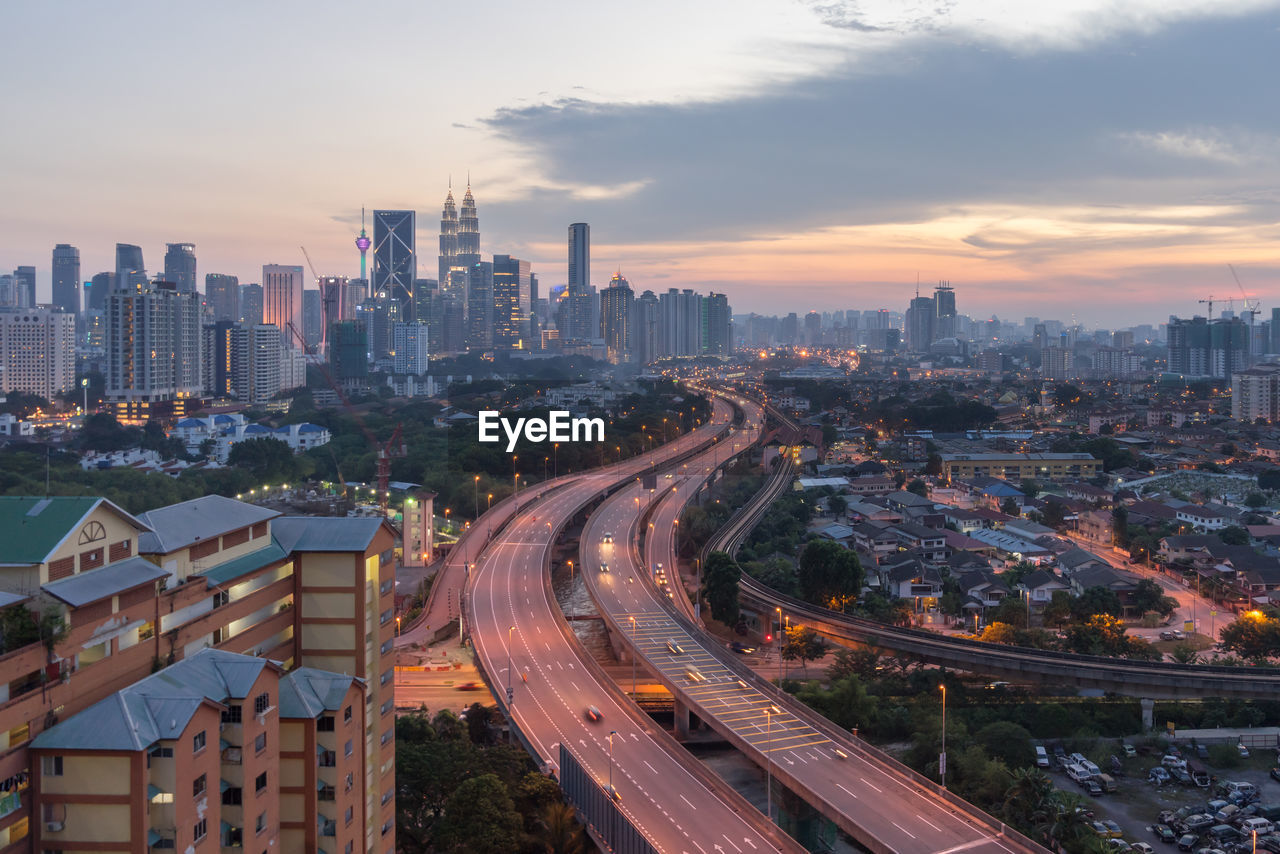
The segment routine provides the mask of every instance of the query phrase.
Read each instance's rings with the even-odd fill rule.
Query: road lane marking
[[[873,784],[864,777],[860,777],[861,780],[877,792],[882,794],[882,790]]]
[[[856,799],[858,799],[857,795],[843,785],[837,783],[837,787],[844,791],[847,794]]]
[[[892,825],[897,828],[911,838],[916,839],[915,835],[911,833],[900,825],[895,822],[891,821]]]

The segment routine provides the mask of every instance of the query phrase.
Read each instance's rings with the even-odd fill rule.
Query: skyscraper
[[[936,317],[936,310],[934,300],[928,297],[921,297],[917,294],[910,302],[906,315],[906,327],[907,345],[912,352],[926,353],[934,338],[934,333]]]
[[[413,312],[413,285],[416,274],[416,235],[415,212],[410,210],[375,210],[373,247],[374,253],[374,267],[372,283],[372,293],[386,293],[388,297],[399,302],[404,312]]]
[[[108,295],[106,313],[106,392],[108,399],[123,405],[120,414],[130,420],[144,420],[153,404],[199,397],[202,390],[202,378],[200,306],[198,294],[178,292],[172,283],[141,284],[130,290],[117,290]]]
[[[459,249],[458,237],[459,221],[455,202],[450,187],[443,206],[440,225],[438,271],[438,281],[441,288],[445,288],[448,281],[450,269],[456,265],[456,259]]]
[[[601,335],[605,343],[607,360],[614,364],[630,362],[634,360],[632,337],[632,312],[634,293],[626,279],[617,271],[611,279],[608,287],[601,291]]]
[[[205,297],[214,321],[239,321],[241,316],[240,303],[240,289],[237,277],[232,275],[210,273],[205,276]]]
[[[349,281],[346,277],[338,276],[324,276],[319,279],[318,283],[322,318],[323,338],[327,341],[330,330],[333,324],[348,318],[346,300],[349,294]]]
[[[358,387],[364,385],[368,376],[368,337],[364,322],[360,320],[346,320],[334,324],[329,331],[330,353],[330,360],[333,375],[344,388]]]
[[[651,290],[646,290],[639,297],[634,299],[632,306],[633,324],[632,344],[636,362],[644,366],[658,359],[659,298]]]
[[[36,271],[34,266],[27,266],[23,265],[16,268],[13,274],[14,286],[15,305],[26,308],[33,308],[37,305],[36,298]]]
[[[428,328],[424,321],[394,323],[393,341],[394,347],[394,373],[398,375],[411,375],[420,376],[427,373],[429,365],[428,358]]]
[[[1239,318],[1209,321],[1199,316],[1187,320],[1171,317],[1167,329],[1168,359],[1168,372],[1189,377],[1208,377],[1228,379],[1235,373],[1248,369],[1250,359],[1248,326]]]
[[[530,262],[505,255],[493,255],[493,346],[497,350],[529,349],[528,337],[531,300]]]
[[[573,223],[568,226],[568,287],[570,293],[586,291],[590,285],[590,228],[588,223]]]
[[[933,331],[933,339],[956,337],[958,333],[957,326],[957,315],[955,293],[948,281],[943,281],[938,284],[934,294],[934,301],[936,313],[935,327]]]
[[[716,355],[727,355],[733,351],[731,328],[731,310],[725,294],[710,293],[704,300],[703,311],[707,332],[705,343],[705,352]]]
[[[135,245],[116,243],[116,265],[114,287],[121,290],[131,290],[148,282],[141,248]]]
[[[320,291],[315,289],[304,289],[302,293],[303,301],[303,334],[308,349],[313,350],[318,346],[323,336],[323,315]]]
[[[494,319],[495,305],[493,289],[494,275],[494,262],[477,261],[467,269],[467,349],[474,352],[481,352],[491,349],[494,345]]]
[[[58,310],[78,315],[81,310],[80,292],[81,288],[80,267],[80,254],[77,248],[68,244],[57,244],[54,248],[52,256],[52,305]]]
[[[254,283],[250,283],[240,286],[240,321],[248,325],[256,325],[263,323],[264,309],[264,293],[262,285]]]
[[[250,326],[226,321],[204,326],[204,392],[211,396],[232,398],[254,404],[270,401],[281,389],[282,355],[280,330],[273,325],[265,324]]]
[[[470,270],[473,266],[481,261],[480,250],[480,234],[477,209],[469,181],[463,198],[458,218],[456,266],[460,266]]]
[[[0,392],[22,392],[39,396],[49,400],[71,389],[75,379],[76,362],[75,351],[75,318],[74,314],[43,308],[25,307],[17,310],[0,311]]]
[[[672,288],[659,297],[659,333],[658,337],[659,355],[668,357],[700,355],[702,349],[701,334],[701,298],[691,289],[680,290]]]
[[[302,349],[304,345],[303,300],[304,279],[302,266],[269,264],[263,266],[263,283],[262,322],[275,325],[280,329],[285,349]]]
[[[168,243],[164,261],[164,279],[177,285],[179,292],[186,293],[192,293],[197,291],[197,261],[194,251],[194,244],[188,243]]]
[[[92,277],[88,295],[88,299],[85,308],[101,311],[105,309],[107,294],[115,289],[115,274],[110,272],[101,272]]]

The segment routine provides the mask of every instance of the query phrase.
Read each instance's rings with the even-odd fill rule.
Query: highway
[[[684,503],[705,477],[712,457],[706,453],[688,463],[689,476],[682,477],[655,508],[647,567],[640,564],[632,547],[639,535],[641,504],[633,487],[616,492],[593,514],[581,538],[581,560],[599,609],[672,693],[748,756],[874,851],[917,852],[972,851],[982,853],[1044,850],[1022,839],[1001,835],[999,822],[977,820],[902,769],[869,754],[849,737],[816,723],[789,698],[760,683],[751,670],[724,650],[719,641],[671,613],[672,604],[654,577],[654,565],[674,566],[674,523]],[[671,569],[669,585],[679,585]],[[605,533],[612,534],[613,543],[605,543]],[[684,596],[683,589],[676,589],[676,600]]]
[[[500,696],[510,687],[508,710],[527,742],[547,766],[554,767],[560,744],[567,746],[603,787],[611,781],[618,794],[620,809],[659,851],[707,854],[802,850],[724,783],[704,769],[609,682],[570,632],[551,593],[548,574],[551,546],[561,527],[606,489],[693,448],[709,434],[723,429],[731,415],[730,406],[717,402],[712,424],[635,460],[577,476],[561,488],[523,506],[510,524],[481,552],[469,578],[468,623],[481,667]],[[587,708],[599,709],[600,720],[588,720]]]

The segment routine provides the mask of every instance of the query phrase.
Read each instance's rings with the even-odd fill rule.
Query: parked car
[[[1192,777],[1184,768],[1179,767],[1169,769],[1170,777],[1179,784],[1189,786],[1194,785]]]
[[[1236,745],[1239,755],[1243,758],[1248,758],[1250,755],[1249,749],[1243,743],[1239,743]]]
[[[1149,770],[1148,781],[1159,785],[1163,785],[1169,782],[1170,778],[1169,772],[1164,768],[1160,766],[1156,766]]]
[[[1190,833],[1184,835],[1178,839],[1177,846],[1179,850],[1189,852],[1193,850],[1199,842],[1199,835]]]
[[[1280,767],[1275,767],[1270,770],[1269,775],[1273,780],[1280,781]]]
[[[1176,841],[1177,835],[1173,829],[1167,824],[1161,823],[1149,827],[1148,829],[1162,842],[1171,844]]]
[[[1122,749],[1126,757],[1131,758],[1136,757],[1136,750],[1133,745],[1127,742],[1122,742]]]
[[[1155,854],[1156,849],[1148,843],[1142,842],[1131,844],[1130,850],[1139,854]]]
[[[1213,826],[1216,822],[1212,815],[1202,813],[1198,813],[1187,817],[1183,823],[1186,828],[1191,831],[1200,831]]]
[[[1104,792],[1102,785],[1095,779],[1090,778],[1082,781],[1080,785],[1084,788],[1088,796],[1097,797],[1101,796]]]

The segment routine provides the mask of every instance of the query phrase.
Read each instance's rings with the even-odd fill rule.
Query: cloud
[[[1121,134],[1121,138],[1148,150],[1171,157],[1205,161],[1236,166],[1251,164],[1262,164],[1268,161],[1274,166],[1280,154],[1280,137],[1260,138],[1246,131],[1231,134],[1215,128],[1190,131],[1136,132]]]

